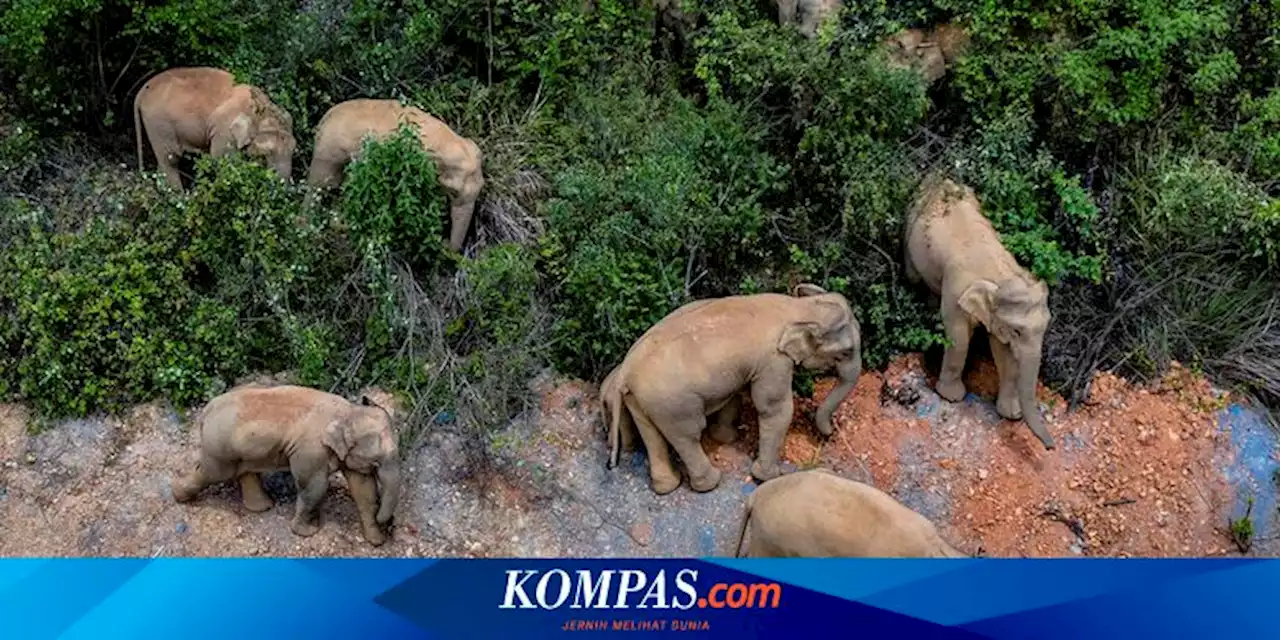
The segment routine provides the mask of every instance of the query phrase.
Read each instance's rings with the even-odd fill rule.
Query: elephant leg
[[[722,444],[730,444],[739,437],[737,426],[741,410],[741,399],[739,394],[735,392],[729,401],[716,415],[716,422],[711,429],[711,435],[714,440]]]
[[[652,487],[658,495],[670,493],[680,486],[681,477],[671,461],[668,443],[647,415],[640,411],[638,407],[628,400],[627,407],[633,418],[633,422],[643,441],[648,455]]]
[[[319,153],[309,166],[307,183],[316,187],[331,187],[341,184],[343,178],[344,168],[343,163],[327,157],[320,157]]]
[[[455,251],[461,251],[470,226],[474,211],[476,200],[474,196],[469,197],[464,195],[452,203],[451,212],[450,247]]]
[[[295,516],[291,524],[291,529],[296,535],[307,537],[315,534],[320,530],[318,509],[328,490],[328,476],[324,462],[314,464],[291,461],[291,471],[297,485],[298,493]]]
[[[722,472],[712,465],[701,444],[701,432],[705,426],[705,416],[695,414],[693,418],[682,419],[670,425],[669,433],[678,434],[670,438],[671,445],[680,456],[688,471],[691,488],[699,492],[706,492],[715,489],[721,481]]]
[[[179,164],[182,154],[182,147],[177,141],[177,133],[171,124],[160,122],[144,122],[148,139],[157,163],[158,167],[165,176],[166,182],[178,191],[183,189]]]
[[[966,392],[962,377],[973,329],[971,321],[961,312],[957,311],[944,318],[945,333],[952,343],[945,351],[936,389],[940,396],[951,402],[958,402],[962,400]]]
[[[187,502],[191,500],[205,488],[213,484],[230,480],[235,476],[236,468],[235,464],[223,462],[202,454],[194,469],[183,477],[174,479],[170,486],[176,502]]]
[[[250,512],[263,512],[272,508],[274,503],[265,492],[261,482],[261,477],[259,473],[245,473],[239,477],[243,504]]]
[[[778,0],[778,19],[780,25],[785,26],[793,22],[796,16],[800,0]]]
[[[1018,364],[1009,346],[1000,341],[993,335],[989,333],[988,337],[991,351],[996,364],[1000,383],[996,406],[999,415],[1010,420],[1019,420],[1023,416],[1018,393]]]
[[[165,176],[166,182],[176,190],[183,190],[183,186],[179,164],[182,155],[180,150],[172,150],[158,149],[156,152],[158,166]]]
[[[343,473],[347,481],[349,490],[356,505],[360,518],[363,535],[368,542],[375,546],[379,546],[386,542],[386,537],[378,526],[375,518],[378,507],[378,500],[376,480],[371,476],[345,468]]]
[[[757,456],[751,470],[752,476],[761,481],[767,481],[779,475],[778,458],[784,438],[792,420],[794,405],[791,389],[790,375],[780,380],[775,374],[768,380],[763,378],[753,383],[751,391],[753,402],[759,414],[759,438]]]

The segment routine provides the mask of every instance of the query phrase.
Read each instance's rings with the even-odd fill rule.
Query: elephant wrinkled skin
[[[796,24],[803,35],[809,38],[813,38],[821,24],[838,13],[842,6],[841,0],[777,0],[779,25]]]
[[[736,439],[741,390],[748,388],[760,422],[759,448],[751,475],[763,481],[778,476],[777,457],[793,414],[792,378],[796,365],[817,371],[834,367],[842,380],[817,411],[816,426],[823,435],[831,435],[834,410],[854,387],[861,372],[861,340],[859,324],[845,297],[810,284],[801,284],[793,296],[771,293],[700,300],[675,310],[640,337],[617,368],[602,382],[601,399],[610,447],[609,468],[616,466],[620,447],[632,444],[637,429],[647,451],[653,490],[660,495],[676,490],[682,480],[669,458],[668,443],[677,451],[687,468],[694,491],[710,491],[719,484],[721,472],[712,466],[701,446],[700,437],[710,416],[714,416],[713,438],[726,443]]]
[[[282,179],[291,180],[293,155],[296,147],[291,116],[282,108],[272,102],[262,90],[254,86],[236,83],[231,73],[219,69],[198,67],[169,69],[154,76],[140,89],[134,101],[135,132],[139,170],[144,167],[142,139],[144,127],[158,165],[169,184],[178,189],[183,188],[177,162],[185,152],[208,153],[214,156],[223,156],[239,151],[250,157],[265,159]]]
[[[914,283],[922,281],[941,298],[941,314],[946,335],[952,344],[946,348],[937,385],[938,394],[953,403],[961,400],[966,392],[962,376],[972,333],[978,324],[985,326],[1000,380],[997,407],[1000,416],[1013,421],[1022,418],[1047,450],[1055,445],[1039,413],[1035,392],[1040,368],[1043,339],[1051,319],[1047,286],[1016,262],[981,209],[974,191],[935,174],[925,179],[907,216],[905,227],[905,269],[908,280]]]
[[[907,29],[894,34],[885,40],[883,44],[887,52],[889,65],[893,68],[916,70],[930,85],[945,75],[947,70],[966,51],[969,41],[969,36],[966,30],[961,27],[950,24],[943,24],[929,30],[925,30],[917,28]]]
[[[306,387],[285,385],[273,387],[248,386],[234,389],[209,401],[197,419],[200,436],[200,457],[195,469],[171,484],[175,501],[190,502],[206,485],[238,479],[246,508],[257,513],[270,509],[273,503],[262,488],[260,473],[289,469],[298,487],[297,506],[291,529],[298,536],[311,536],[319,530],[318,507],[327,493],[329,473],[342,470],[359,513],[364,537],[376,547],[387,540],[380,527],[391,520],[402,488],[399,456],[388,412],[363,396],[358,405],[339,396]]]
[[[313,158],[309,169],[308,182],[315,186],[335,186],[341,183],[345,166],[359,156],[365,136],[383,137],[393,134],[403,123],[415,127],[424,148],[435,160],[439,184],[447,191],[451,201],[451,220],[450,247],[457,252],[461,249],[470,226],[477,198],[484,185],[481,150],[474,142],[459,135],[438,119],[415,107],[403,105],[396,100],[354,99],[335,105],[322,118],[317,127]]]
[[[747,497],[734,556],[831,558],[838,557],[882,557],[959,558],[968,557],[943,540],[931,522],[885,493],[869,485],[840,477],[822,468],[789,474],[763,483]],[[744,555],[743,541],[750,541]]]

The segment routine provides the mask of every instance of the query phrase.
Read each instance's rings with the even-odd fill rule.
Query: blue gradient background
[[[33,639],[165,638],[234,640],[301,638],[528,638],[575,635],[560,630],[566,620],[663,619],[707,620],[711,629],[700,633],[636,631],[647,636],[677,634],[710,638],[788,638],[803,630],[854,638],[1058,639],[1278,637],[1280,624],[1272,608],[1280,605],[1280,561],[1243,559],[1187,560],[858,560],[496,559],[492,560],[96,559],[18,559],[0,561],[0,638]],[[673,577],[680,569],[696,569],[700,596],[713,582],[783,582],[782,606],[775,610],[574,610],[566,605],[556,611],[500,609],[508,569],[566,570],[640,569],[651,577],[666,569],[669,598],[677,596]],[[531,596],[536,577],[525,584]],[[584,636],[617,632],[575,632]]]

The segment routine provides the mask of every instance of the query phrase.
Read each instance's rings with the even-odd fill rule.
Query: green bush
[[[574,165],[557,176],[555,195],[544,206],[551,227],[542,253],[557,284],[555,309],[558,317],[555,328],[557,365],[578,375],[593,376],[612,368],[640,334],[655,322],[691,298],[735,292],[745,274],[758,266],[769,250],[764,228],[771,215],[765,204],[782,187],[786,167],[761,150],[762,132],[725,106],[701,112],[686,100],[669,94],[654,99],[631,90],[585,97],[570,115],[564,147],[577,150]]]
[[[803,279],[846,294],[860,317],[868,366],[943,342],[936,305],[902,278],[902,217],[924,171],[941,167],[974,188],[1010,252],[1052,286],[1053,324],[1045,374],[1080,388],[1096,367],[1188,359],[1228,381],[1280,396],[1264,363],[1280,359],[1280,338],[1247,310],[1275,302],[1280,254],[1280,52],[1276,3],[1130,0],[992,3],[969,0],[846,1],[839,20],[810,40],[776,23],[776,5],[754,0],[687,0],[681,8],[698,18],[677,50],[655,41],[655,3],[624,0],[410,0],[326,0],[297,4],[238,0],[11,0],[0,15],[0,249],[0,391],[31,401],[42,415],[72,415],[160,396],[190,404],[251,371],[292,371],[304,384],[344,391],[378,383],[405,395],[415,433],[457,423],[479,435],[527,406],[527,381],[550,362],[565,373],[599,379],[655,321],[691,299],[785,289]],[[295,116],[299,164],[309,160],[315,122],[334,104],[358,97],[399,98],[421,106],[482,146],[486,179],[464,257],[444,250],[446,202],[431,159],[408,133],[369,145],[330,204],[242,159],[201,159],[187,194],[119,170],[133,152],[131,99],[146,76],[178,64],[220,66],[261,87]],[[911,72],[889,69],[876,44],[895,30],[955,20],[974,37],[968,52],[932,87]]]
[[[412,265],[431,269],[443,254],[443,221],[446,199],[437,181],[434,159],[423,149],[416,132],[408,126],[403,126],[396,134],[380,141],[368,137],[359,158],[348,165],[342,187],[339,208],[357,245],[366,257],[371,257],[378,248],[390,248]]]
[[[35,223],[4,261],[15,287],[5,290],[12,326],[18,330],[12,341],[17,350],[11,388],[33,403],[36,412],[49,417],[80,415],[164,395],[183,403],[201,400],[218,375],[245,363],[235,332],[235,311],[210,299],[201,299],[188,281],[197,267],[183,247],[188,227],[161,211],[137,226],[124,221],[95,220],[80,232],[48,232]]]

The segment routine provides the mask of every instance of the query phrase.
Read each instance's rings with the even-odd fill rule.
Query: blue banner
[[[1280,561],[1245,559],[1191,560],[816,560],[548,559],[544,560],[28,559],[0,561],[0,638],[42,639],[165,638],[236,640],[302,638],[541,638],[630,631],[714,638],[791,638],[797,633],[814,631],[841,638],[1053,639],[1274,637],[1276,625],[1271,609],[1280,593]]]

